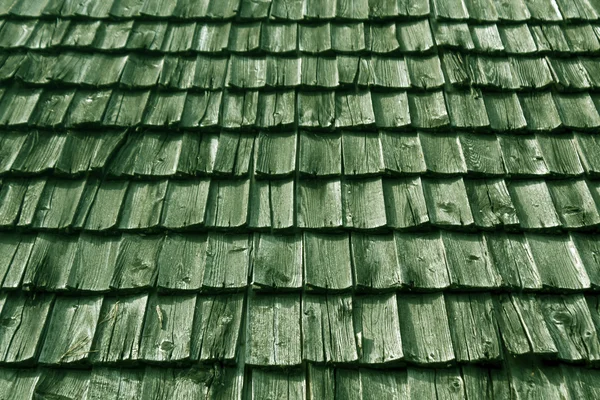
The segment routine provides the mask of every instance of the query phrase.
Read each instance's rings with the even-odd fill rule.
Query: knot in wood
[[[569,325],[570,325],[572,321],[572,317],[568,312],[564,311],[557,310],[552,313],[552,319],[556,324]]]

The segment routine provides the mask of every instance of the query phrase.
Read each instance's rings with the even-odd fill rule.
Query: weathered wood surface
[[[402,333],[404,351],[406,359],[417,364],[423,364],[442,365],[455,359],[444,298],[441,293],[435,294],[411,295],[398,296],[398,308],[400,316],[400,329]]]
[[[303,358],[310,361],[332,363],[346,363],[356,361],[358,357],[357,346],[353,321],[353,304],[352,297],[348,295],[303,295],[302,315]]]
[[[98,322],[103,299],[101,296],[75,298],[67,297],[58,297],[54,303],[45,338],[44,345],[39,356],[39,363],[53,365],[74,363],[87,361],[92,351],[92,343]]]
[[[403,343],[401,336],[396,294],[386,294],[384,295],[371,295],[354,298],[355,314],[355,326],[359,356],[359,362],[366,364],[381,364],[400,361],[404,358]]]
[[[203,362],[208,361],[231,361],[235,359],[237,350],[239,346],[239,339],[244,310],[244,295],[239,293],[230,295],[198,296],[196,304],[190,351],[192,359],[198,359]]]
[[[302,287],[303,267],[303,250],[302,239],[300,235],[285,236],[265,234],[255,235],[254,244],[255,248],[253,256],[252,283],[257,289],[272,290],[277,290],[296,289]]]
[[[246,363],[253,365],[267,366],[272,365],[289,366],[301,364],[301,322],[300,313],[301,301],[298,295],[257,295],[248,298],[246,333]]]
[[[196,295],[151,295],[149,299],[140,342],[140,359],[150,362],[163,362],[168,363],[188,360],[191,356],[190,351],[194,311],[196,300]]]
[[[138,294],[122,297],[105,297],[98,319],[97,329],[92,347],[93,351],[90,355],[90,360],[95,364],[125,362],[135,362],[141,357],[140,348],[144,321],[148,300],[148,294]]]
[[[353,283],[352,279],[350,249],[350,242],[348,234],[333,234],[311,233],[308,232],[304,234],[303,242],[304,260],[304,280],[307,287],[314,290],[345,290],[351,288]]]

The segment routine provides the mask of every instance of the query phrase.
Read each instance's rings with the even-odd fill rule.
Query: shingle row
[[[598,289],[600,285],[599,263],[596,257],[600,247],[593,234],[582,233],[556,234],[491,232],[482,234],[446,231],[382,234],[308,232],[288,235],[225,233],[212,231],[208,233],[164,234],[128,234],[104,236],[90,233],[59,235],[55,233],[23,234],[3,233],[0,237],[0,287],[9,290],[20,289],[50,292],[118,292],[147,290],[157,287],[160,291],[218,293],[243,290],[250,284],[258,291],[277,291],[352,292],[362,293],[400,290],[433,291],[490,290],[547,291],[555,293]]]
[[[38,397],[105,398],[109,393],[124,399],[148,398],[155,400],[167,400],[196,396],[200,398],[229,400],[274,398],[285,400],[351,399],[372,400],[374,394],[385,400],[391,400],[399,398],[417,400],[450,394],[457,399],[479,398],[489,400],[508,397],[512,393],[527,393],[540,398],[559,398],[567,400],[599,397],[600,393],[598,370],[564,364],[559,366],[545,365],[537,361],[516,360],[510,363],[511,369],[501,369],[467,365],[455,368],[421,368],[417,367],[382,369],[331,367],[310,363],[304,368],[269,370],[258,368],[249,368],[245,374],[237,368],[216,368],[210,365],[199,368],[162,368],[158,367],[126,368],[96,366],[90,370],[40,368],[20,369],[0,368],[0,389],[5,393],[19,393],[21,400],[31,400]]]
[[[31,179],[4,179],[0,191],[0,226],[7,228],[109,230],[235,228],[269,229],[329,229],[348,228],[362,230],[383,229],[420,229],[431,225],[444,228],[473,229],[516,229],[540,231],[596,229],[599,223],[600,186],[597,181],[527,180],[440,178],[386,178],[376,177],[359,180],[343,180],[336,178],[313,180],[295,180],[291,178],[272,180],[229,179],[207,178],[180,180],[155,179],[151,181],[101,180],[96,178],[82,179],[60,179],[40,177]]]
[[[157,127],[172,126],[187,129],[243,129],[256,128],[291,129],[296,123],[299,128],[318,130],[379,128],[384,129],[444,129],[510,131],[550,131],[562,129],[591,130],[600,127],[600,95],[588,92],[560,93],[545,91],[518,94],[513,92],[500,93],[487,91],[454,89],[419,92],[369,90],[361,88],[325,91],[297,90],[292,89],[276,91],[190,91],[79,89],[52,90],[13,86],[0,88],[0,124],[13,126],[50,127],[125,127],[136,126]]]
[[[522,134],[454,133],[418,131],[414,133],[381,131],[377,132],[341,131],[331,132],[295,131],[247,133],[233,131],[211,132],[179,132],[164,130],[131,131],[117,130],[94,131],[76,130],[55,133],[47,131],[0,131],[0,177],[49,174],[60,176],[91,173],[95,176],[148,178],[208,176],[228,178],[254,176],[258,179],[286,178],[298,173],[304,178],[352,178],[380,176],[401,177],[420,175],[447,177],[454,176],[497,178],[564,178],[585,176],[595,180],[600,174],[600,136],[592,133],[574,132]]]
[[[98,366],[92,369],[12,368],[8,367],[0,369],[0,391],[14,399],[31,400],[39,398],[90,399],[135,399],[139,398],[159,400],[190,398],[199,398],[215,400],[241,400],[244,383],[244,372],[238,368],[222,367],[216,364],[199,367],[183,368],[147,367],[122,369],[117,366],[107,367]]]
[[[492,54],[513,54],[566,53],[570,54],[597,53],[600,48],[600,27],[596,24],[589,24],[521,23],[504,25],[498,24],[468,24],[464,22],[450,22],[432,21],[432,33],[437,46],[441,48],[454,48],[466,52],[474,52]]]
[[[195,23],[191,22],[115,21],[111,22],[95,21],[74,21],[66,19],[36,20],[0,19],[0,49],[69,49],[90,50],[104,52],[149,51],[161,53],[219,53],[282,54],[295,55],[298,51],[307,54],[365,53],[390,54],[424,52],[432,51],[435,44],[442,48],[455,48],[468,52],[500,54],[527,54],[548,53],[597,54],[600,50],[600,25],[587,23],[563,25],[559,24],[469,24],[462,22],[433,22],[432,27],[427,19],[393,23],[332,23],[304,24],[273,22],[234,23],[228,22]]]
[[[593,57],[563,58],[538,56],[530,57],[507,57],[468,55],[446,50],[442,55],[393,57],[323,56],[282,57],[276,56],[258,57],[234,55],[230,57],[212,56],[187,57],[183,56],[147,57],[136,55],[115,55],[66,52],[59,56],[39,54],[34,52],[6,54],[0,54],[0,81],[9,82],[15,80],[37,87],[49,84],[60,85],[67,89],[82,87],[92,89],[121,87],[132,89],[158,88],[175,90],[256,89],[287,89],[300,87],[309,89],[372,88],[384,91],[403,89],[427,90],[440,89],[447,83],[457,87],[478,88],[509,91],[536,91],[553,87],[560,92],[594,90],[600,89],[600,62]]]
[[[407,363],[426,366],[447,366],[453,363],[499,363],[507,356],[535,355],[542,358],[597,365],[600,358],[599,326],[600,318],[598,296],[558,295],[466,293],[454,294],[377,294],[360,296],[345,294],[248,294],[241,293],[212,295],[139,293],[118,296],[82,295],[78,297],[36,293],[0,293],[0,316],[6,323],[0,335],[0,363],[5,364],[78,365],[85,364],[102,365],[144,363],[180,364],[218,362],[233,364],[241,357],[248,366],[298,366],[304,361],[320,363],[375,365]],[[243,335],[247,339],[244,348],[238,345]]]
[[[67,0],[42,0],[33,4],[25,0],[8,0],[2,3],[0,15],[14,15],[26,17],[34,17],[117,18],[138,18],[211,19],[218,20],[238,18],[250,20],[265,19],[298,21],[303,20],[324,20],[339,19],[343,20],[390,19],[427,16],[429,14],[440,19],[486,21],[521,21],[531,19],[545,21],[560,21],[599,20],[600,7],[594,0],[547,0],[543,1],[527,0],[484,0],[433,0],[430,5],[428,0],[407,1],[363,0],[325,0],[321,1],[309,0],[292,1],[286,0],[265,0],[258,2],[250,0],[208,0],[197,3],[190,0],[167,1],[157,0],[110,0],[97,4],[88,1],[82,2]]]
[[[380,24],[340,23],[303,24],[270,22],[238,23],[223,22],[217,23],[167,23],[123,21],[116,22],[56,20],[9,20],[0,20],[0,48],[58,49],[73,48],[104,51],[139,50],[173,53],[200,52],[205,53],[240,52],[294,53],[298,51],[309,53],[339,53],[372,51],[376,53],[405,52],[419,52],[431,50],[433,46],[433,39],[428,19],[405,22]]]

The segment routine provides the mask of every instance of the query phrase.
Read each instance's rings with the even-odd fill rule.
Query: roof
[[[60,398],[65,399],[425,399],[600,398],[600,239],[600,1],[594,0],[177,0],[0,0],[0,399]]]

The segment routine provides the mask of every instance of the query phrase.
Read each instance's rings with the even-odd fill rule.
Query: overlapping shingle
[[[596,292],[600,284],[597,259],[600,194],[597,129],[600,125],[597,64],[599,7],[587,0],[294,1],[287,0],[133,1],[8,1],[0,4],[0,214],[0,342],[0,391],[18,391],[21,397],[156,398],[335,398],[339,397],[500,398],[527,393],[543,398],[597,398],[599,306]]]

